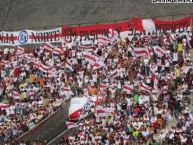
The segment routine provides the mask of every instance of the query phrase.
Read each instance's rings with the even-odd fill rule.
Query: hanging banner
[[[1,45],[8,46],[16,46],[26,44],[30,44],[47,43],[52,43],[61,42],[62,34],[62,28],[59,28],[55,29],[39,31],[29,30],[25,30],[14,32],[4,32],[6,31],[0,32],[0,47]]]
[[[102,24],[86,26],[74,27],[70,27],[64,26],[62,32],[63,38],[65,42],[70,42],[75,41],[80,42],[83,44],[92,44],[90,43],[97,41],[100,36],[104,36],[107,38],[111,38],[111,34],[110,30],[116,31],[121,39],[125,39],[126,37],[130,39],[133,38],[134,33],[135,34],[142,34],[146,35],[149,33],[160,34],[165,31],[170,32],[182,33],[188,31],[190,31],[191,25],[192,20],[191,17],[186,17],[179,20],[173,21],[165,21],[157,19],[148,19],[132,18],[130,21],[117,23],[115,24]]]
[[[13,46],[21,44],[19,43],[17,38],[20,32],[9,32],[4,31],[0,32],[0,46],[4,45],[5,46]]]
[[[104,36],[108,38],[112,37],[111,36],[110,30],[116,31],[118,33],[119,37],[128,37],[128,36],[133,34],[132,32],[134,28],[134,23],[133,25],[132,21],[126,21],[128,22],[124,22],[113,24],[99,24],[87,26],[75,27],[70,27],[64,26],[62,32],[62,33],[64,37],[64,41],[66,42],[77,41],[83,43],[81,44],[85,44],[93,42],[97,40],[98,40],[99,36]],[[126,32],[127,33],[122,33],[122,32]]]
[[[166,31],[169,32],[178,33],[182,33],[187,31],[191,31],[191,27],[192,19],[191,17],[186,17],[179,20],[171,21],[167,21],[156,19],[148,19],[132,18],[132,22],[133,21],[135,25],[135,29],[140,32],[149,33],[147,32],[153,33],[153,32],[157,34],[161,34],[161,33]]]
[[[97,41],[99,37],[103,36],[107,38],[113,38],[111,37],[112,33],[111,34],[112,30],[117,32],[118,36],[122,39],[128,38],[132,39],[134,34],[145,34],[145,35],[150,32],[151,33],[159,34],[166,31],[171,32],[182,33],[187,31],[191,31],[191,26],[192,18],[190,17],[186,17],[179,20],[171,21],[165,21],[157,19],[145,19],[133,18],[129,21],[112,24],[99,24],[87,26],[75,27],[70,27],[64,26],[63,28],[59,28],[48,30],[37,31],[31,30],[25,30],[13,32],[8,32],[4,31],[0,32],[0,46],[16,46],[26,44],[50,43],[55,43],[64,41],[67,42],[75,41],[80,42],[83,44],[91,44]]]
[[[50,30],[39,31],[29,30],[25,30],[21,32],[18,38],[20,43],[23,44],[27,43],[28,44],[45,43],[50,43],[61,42],[62,32],[62,28],[59,28]],[[26,39],[22,39],[24,38],[28,38],[28,40]]]
[[[192,18],[190,17],[185,17],[185,18],[178,20],[171,22],[173,21],[164,21],[156,19],[153,19],[154,23],[155,23],[156,31],[160,33],[161,32],[165,31],[169,31],[175,33],[182,33],[188,31],[192,30],[191,29]]]

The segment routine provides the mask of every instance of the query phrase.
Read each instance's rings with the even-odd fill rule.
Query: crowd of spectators
[[[59,95],[55,87],[60,87],[56,79],[63,79],[62,75],[58,77],[58,74],[52,77],[48,76],[48,73],[45,73],[34,67],[34,61],[42,57],[38,55],[38,47],[31,51],[26,48],[22,54],[17,55],[17,48],[6,48],[1,51],[1,63],[0,70],[1,74],[0,79],[0,97],[1,101],[0,106],[0,142],[7,143],[15,141],[17,137],[27,131],[31,130],[37,124],[45,118],[54,113],[61,104],[65,101],[64,97]]]
[[[74,136],[65,136],[60,144],[75,144],[80,145],[93,144],[97,145],[102,144],[118,144],[123,145],[149,142],[150,145],[156,145],[156,141],[152,138],[154,134],[161,132],[159,138],[161,142],[167,141],[171,143],[182,144],[187,144],[192,143],[193,118],[191,110],[188,106],[192,106],[190,96],[192,88],[193,75],[192,72],[192,62],[190,54],[191,44],[191,37],[187,34],[179,34],[164,33],[160,35],[138,35],[122,40],[118,38],[111,43],[105,46],[95,44],[88,49],[79,42],[73,42],[65,43],[57,47],[63,52],[57,55],[45,48],[45,45],[41,45],[32,49],[26,49],[21,54],[17,51],[22,48],[6,48],[1,51],[0,82],[0,142],[5,144],[14,141],[18,136],[34,127],[39,122],[46,117],[50,115],[66,100],[72,96],[76,96],[80,97],[84,96],[99,97],[98,103],[103,106],[114,106],[115,110],[111,115],[104,117],[99,117],[93,110],[93,116],[80,122]],[[93,64],[86,60],[84,54],[91,54],[97,57],[104,65],[98,68],[94,68]],[[139,57],[135,55],[135,48],[148,48],[147,55]],[[177,125],[169,129],[166,124],[173,119],[177,120]],[[123,91],[123,86],[128,84],[134,88],[130,93]],[[161,55],[155,52],[155,47],[160,47],[165,53]],[[50,68],[47,71],[37,68],[38,63]],[[117,70],[117,76],[110,78],[110,73]],[[72,93],[65,93],[67,87],[71,89]],[[146,85],[146,89],[141,89],[142,84]],[[67,62],[71,64],[71,67],[66,67]],[[101,85],[108,86],[102,89]],[[20,143],[24,145],[27,143]]]
[[[95,109],[92,110],[94,115],[88,119],[81,121],[78,125],[77,130],[74,136],[64,136],[64,137],[59,144],[79,144],[83,145],[92,144],[99,145],[103,144],[106,145],[115,144],[119,145],[136,144],[144,144],[155,145],[159,142],[165,144],[192,144],[193,128],[193,122],[191,98],[193,76],[192,71],[192,62],[190,54],[191,44],[190,37],[187,35],[168,34],[158,35],[139,36],[135,37],[131,40],[127,39],[124,42],[119,40],[114,43],[102,48],[97,48],[92,52],[103,59],[104,57],[105,67],[93,71],[92,68],[85,70],[83,76],[77,76],[78,80],[78,91],[83,95],[94,96],[96,95],[101,96],[95,107],[98,105],[105,106],[114,106],[115,110],[112,114],[102,117],[97,114]],[[154,52],[152,55],[143,57],[136,57],[134,49],[137,47],[150,47]],[[123,87],[125,84],[134,85],[134,91],[130,93],[123,91]],[[155,51],[155,46],[159,46],[164,49],[165,53],[163,56],[159,56]],[[110,72],[118,68],[118,76],[114,78],[108,78]],[[89,87],[86,80],[87,76],[90,78],[91,85]],[[139,88],[145,82],[146,90]],[[101,84],[109,87],[101,88]],[[155,134],[159,134],[156,140],[155,142]],[[173,123],[173,125],[169,126],[168,122]],[[88,88],[88,93],[83,89]],[[82,65],[82,61],[77,61]]]

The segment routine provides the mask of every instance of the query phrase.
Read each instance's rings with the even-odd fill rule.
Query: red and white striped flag
[[[128,84],[124,85],[122,90],[130,94],[133,93],[134,89],[134,86],[132,85],[126,85]]]
[[[150,58],[152,55],[153,57],[153,51],[150,47],[146,47],[147,56]]]
[[[39,70],[40,70],[45,73],[48,73],[48,70],[51,68],[41,63],[39,66]]]
[[[95,111],[96,115],[100,117],[105,116],[110,116],[114,114],[115,108],[113,107],[105,107],[98,105],[100,106],[96,106]]]
[[[66,124],[68,129],[72,128],[76,128],[78,126],[77,123],[66,121]]]
[[[116,70],[112,71],[108,77],[109,78],[113,79],[117,77],[118,75],[118,73],[117,68]]]
[[[55,71],[51,69],[50,69],[47,71],[48,75],[52,75],[55,74],[56,71]]]
[[[99,36],[101,37],[98,37],[98,45],[101,46],[106,46],[110,43],[112,43],[112,40],[109,38],[103,36]]]
[[[19,55],[18,53],[18,58],[23,59],[25,58],[26,54],[24,53]],[[16,58],[16,56],[12,56],[11,59],[11,60],[15,60]]]
[[[6,60],[5,60],[1,60],[1,64],[3,65],[7,65],[11,62]]]
[[[35,60],[33,64],[33,67],[37,69],[39,69],[39,64],[40,62]]]
[[[12,97],[15,99],[21,99],[21,97],[20,93],[16,92],[17,91],[12,91]]]
[[[96,62],[99,58],[96,56],[90,53],[88,53],[84,55],[85,60],[89,62],[91,64],[95,64]]]
[[[65,67],[71,70],[72,71],[73,71],[72,64],[71,62],[67,60],[65,64]]]
[[[147,56],[147,50],[144,48],[134,48],[135,55],[136,57]]]
[[[141,85],[141,81],[137,80],[133,82],[134,84],[134,86],[140,86]]]
[[[154,52],[159,56],[161,57],[165,55],[166,54],[165,50],[164,50],[160,47],[159,46],[155,46],[154,48]]]
[[[43,48],[48,51],[52,52],[54,50],[54,46],[50,44],[46,43],[47,44],[44,44]]]
[[[101,46],[107,46],[109,42],[110,43],[114,43],[112,42],[118,39],[118,35],[117,32],[116,32],[111,29],[109,29],[109,37],[103,36],[99,36],[98,39],[98,45]]]
[[[0,105],[0,109],[6,109],[10,108],[10,104],[7,104],[7,102],[5,103],[6,102],[1,102]]]
[[[147,91],[147,92],[151,92],[151,87],[142,82],[141,87],[140,85],[140,90]]]
[[[99,69],[100,68],[104,66],[105,66],[104,61],[103,63],[100,59],[98,60],[97,60],[93,66],[93,70]]]
[[[65,87],[63,88],[65,93],[68,95],[74,95],[74,94],[69,87]]]
[[[86,51],[93,51],[94,49],[95,48],[90,45],[81,45],[83,46],[79,46],[79,48],[83,48],[85,52]]]
[[[23,48],[19,46],[18,47],[16,51],[16,55],[23,55],[25,51],[24,48]]]
[[[54,48],[52,52],[53,54],[62,55],[64,51],[59,48],[55,47]]]
[[[109,86],[109,84],[101,83],[103,84],[100,84],[99,88],[102,90],[107,89]]]

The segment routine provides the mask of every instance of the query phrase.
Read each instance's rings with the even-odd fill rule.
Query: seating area
[[[31,129],[43,119],[54,113],[61,104],[72,97],[81,97],[85,96],[90,97],[98,97],[92,110],[94,115],[90,118],[82,121],[78,124],[77,133],[73,136],[65,136],[59,144],[85,145],[88,144],[125,144],[145,143],[156,144],[152,137],[160,131],[160,141],[167,141],[173,144],[192,144],[192,122],[193,120],[191,107],[192,107],[191,101],[192,81],[193,81],[191,52],[193,44],[191,35],[186,34],[167,33],[159,35],[135,35],[132,39],[128,38],[122,39],[117,36],[111,42],[99,44],[87,47],[83,46],[80,42],[65,42],[60,45],[45,44],[39,45],[32,49],[20,47],[6,47],[0,52],[1,60],[0,73],[1,71],[0,84],[0,142],[4,144],[9,144],[14,142],[18,136]],[[114,108],[114,112],[108,113],[104,116],[96,111],[97,106],[110,106]],[[172,120],[177,120],[177,125],[170,128],[167,127],[168,122]],[[20,143],[24,145],[28,143]]]

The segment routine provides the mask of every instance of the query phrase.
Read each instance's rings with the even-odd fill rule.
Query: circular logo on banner
[[[28,40],[28,35],[27,31],[21,31],[18,37],[18,41],[22,44],[26,43]]]

